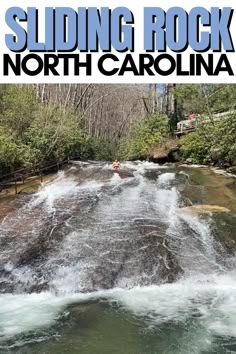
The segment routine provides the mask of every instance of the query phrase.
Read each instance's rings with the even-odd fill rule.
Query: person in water
[[[120,168],[120,162],[117,160],[115,160],[112,165],[112,168],[115,170],[119,170]]]

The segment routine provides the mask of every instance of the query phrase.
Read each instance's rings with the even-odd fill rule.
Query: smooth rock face
[[[191,205],[193,206],[184,207],[179,209],[178,212],[181,213],[188,213],[192,214],[197,213],[197,214],[214,213],[229,213],[230,211],[230,210],[224,207],[219,206],[215,205]]]
[[[207,168],[202,169],[189,166],[159,165],[153,163],[136,161],[138,162],[122,162],[122,169],[135,170],[132,176],[123,177],[111,170],[110,163],[102,163],[73,166],[67,172],[59,173],[54,181],[45,186],[35,195],[17,195],[8,209],[7,203],[2,213],[0,200],[0,233],[0,353],[20,353],[77,353],[78,349],[84,353],[116,353],[118,348],[120,353],[163,353],[169,350],[173,353],[187,353],[197,352],[220,354],[234,350],[236,321],[235,315],[236,263],[235,251],[236,207],[235,177],[217,175]],[[215,215],[198,216],[202,213],[220,212]],[[192,207],[180,209],[188,205]]]
[[[159,144],[159,145],[150,150],[148,154],[148,157],[150,161],[158,163],[178,162],[181,160],[180,155],[180,150],[175,141],[170,140]]]
[[[183,273],[183,260],[185,253],[181,253],[182,246],[191,253],[192,237],[200,231],[188,221],[189,216],[207,213],[230,213],[228,208],[216,205],[196,205],[180,208],[184,203],[184,188],[194,189],[186,173],[179,174],[171,167],[163,167],[146,162],[125,166],[119,171],[113,171],[106,165],[98,166],[74,167],[47,185],[35,195],[31,196],[18,195],[16,199],[20,204],[13,203],[11,212],[7,209],[3,216],[4,220],[0,226],[0,292],[20,293],[25,292],[29,293],[50,290],[56,293],[72,288],[74,292],[87,292],[125,286],[134,286],[170,283],[176,281]],[[183,186],[181,194],[177,190],[178,186]],[[188,263],[189,258],[185,258],[184,266]],[[189,194],[189,205],[193,200]],[[186,239],[191,241],[186,244]]]
[[[41,292],[47,290],[57,293],[65,291],[87,292],[124,286],[135,286],[167,283],[175,281],[182,273],[182,268],[172,249],[171,241],[166,236],[169,220],[165,218],[166,211],[171,205],[175,206],[178,192],[172,191],[170,182],[174,183],[174,173],[164,173],[163,178],[159,181],[160,170],[158,165],[151,164],[144,162],[141,166],[133,164],[133,168],[124,166],[120,171],[113,171],[106,165],[93,165],[74,167],[61,175],[54,181],[46,185],[34,196],[17,195],[18,200],[23,200],[21,207],[11,211],[0,226],[0,293],[24,293]],[[160,204],[159,198],[164,199]],[[150,169],[145,168],[150,165]]]

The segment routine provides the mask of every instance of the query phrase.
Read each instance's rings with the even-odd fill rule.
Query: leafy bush
[[[26,85],[22,86],[12,85],[0,86],[0,175],[1,175],[23,167],[31,167],[38,164],[43,167],[55,162],[63,160],[69,157],[80,157],[103,160],[107,160],[113,158],[115,149],[113,144],[104,140],[88,136],[81,129],[81,121],[74,112],[67,108],[58,106],[51,104],[40,103],[36,98],[36,93],[33,86]]]
[[[34,91],[32,86],[23,86],[21,87],[13,85],[7,85],[6,89],[2,92],[1,103],[0,123],[9,129],[13,131],[16,136],[21,138],[25,131],[30,125],[35,118],[38,107],[35,96]]]
[[[206,164],[210,162],[216,163],[219,162],[222,164],[227,163],[231,163],[236,160],[236,116],[231,116],[231,117],[217,121],[214,125],[210,123],[206,124],[198,129],[194,132],[180,139],[181,152],[184,158],[192,158],[193,162],[196,163]]]
[[[109,141],[103,139],[92,137],[87,136],[87,137],[84,141],[81,152],[81,157],[86,159],[87,158],[96,160],[105,161],[113,160],[115,157],[115,144]]]
[[[210,158],[211,143],[210,140],[206,139],[204,135],[203,136],[202,131],[198,130],[198,131],[192,133],[188,135],[181,139],[181,152],[184,159],[191,158],[193,161],[193,163],[198,164],[198,163],[202,164],[209,162]]]
[[[8,173],[21,167],[26,167],[30,165],[35,162],[34,151],[24,144],[18,139],[16,137],[13,133],[4,127],[0,126],[0,174],[2,175]]]
[[[158,113],[146,117],[143,121],[136,125],[131,131],[129,136],[121,140],[119,147],[118,154],[120,158],[125,159],[137,159],[145,156],[150,148],[161,141],[162,138],[168,136],[169,128],[167,116],[163,114]]]
[[[67,112],[57,107],[51,106],[43,106],[38,113],[36,118],[24,135],[24,142],[32,149],[37,152],[38,160],[39,162],[46,163],[57,161],[80,154],[81,146],[83,141],[82,134],[77,122],[75,115],[71,112]]]

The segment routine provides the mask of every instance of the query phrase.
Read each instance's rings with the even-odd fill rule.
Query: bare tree
[[[36,93],[39,100],[46,104],[54,104],[62,108],[66,111],[71,110],[75,112],[80,123],[89,135],[108,140],[115,141],[127,133],[132,125],[138,120],[142,120],[146,114],[156,110],[157,102],[156,85],[154,85],[152,90],[151,105],[150,104],[150,92],[142,85],[109,85],[101,84],[97,85],[93,84],[73,84],[67,85],[63,84],[47,85],[36,85]]]

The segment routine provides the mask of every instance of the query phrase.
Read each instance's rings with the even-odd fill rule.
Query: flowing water
[[[160,166],[147,162],[127,163],[122,166],[130,173],[114,173],[106,163],[92,163],[77,164],[64,172],[60,172],[55,180],[47,184],[34,196],[23,195],[0,202],[1,213],[0,238],[0,353],[38,353],[101,354],[108,353],[147,354],[236,353],[236,186],[236,179],[214,175],[211,171],[170,166]],[[185,213],[179,208],[189,205],[190,201],[196,204],[216,204],[230,208],[230,213],[198,215],[194,213]]]

